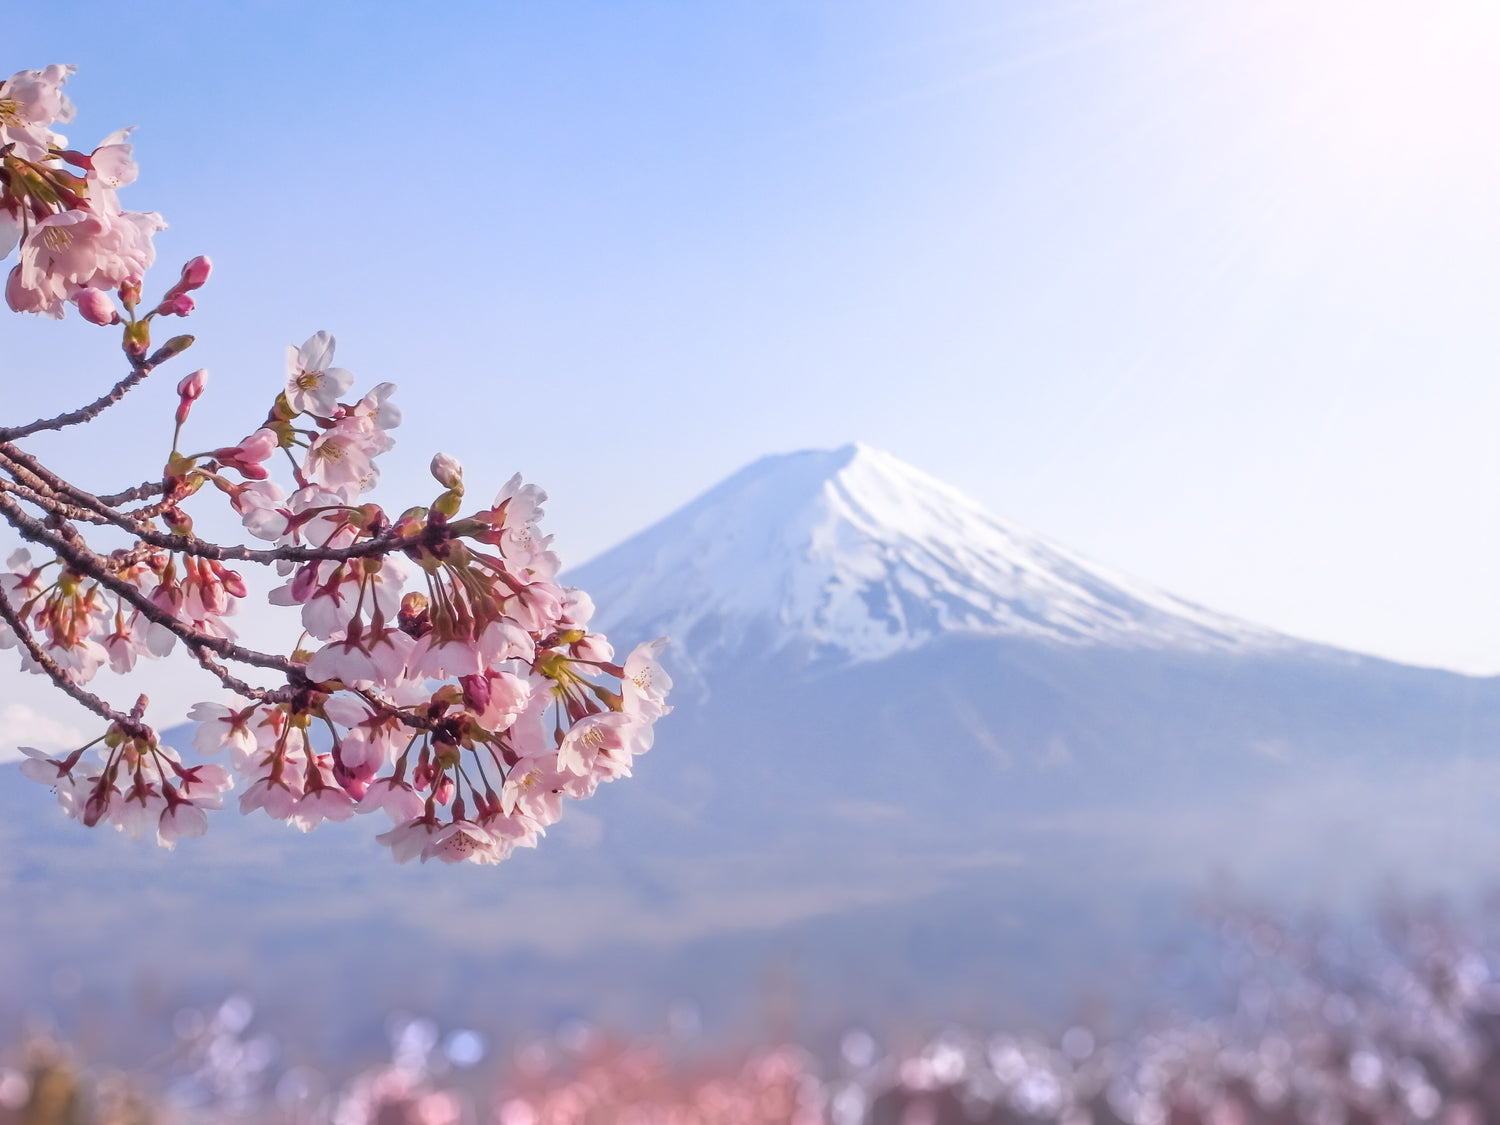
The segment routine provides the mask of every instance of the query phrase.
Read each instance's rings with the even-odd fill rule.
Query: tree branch
[[[97,498],[101,504],[112,507],[116,507],[125,503],[148,498],[160,494],[165,490],[162,481],[147,481],[126,490]]]
[[[0,456],[15,462],[56,490],[65,492],[79,504],[93,511],[105,521],[136,536],[144,542],[162,549],[219,561],[244,561],[267,565],[282,561],[343,561],[392,553],[403,546],[389,533],[367,539],[343,548],[286,546],[267,549],[255,549],[242,546],[224,546],[189,536],[156,531],[133,517],[114,512],[105,501],[62,479],[42,465],[36,458],[8,442],[0,442]]]
[[[9,441],[43,431],[56,430],[91,421],[110,406],[118,402],[132,389],[146,378],[156,365],[148,360],[137,363],[131,373],[117,382],[111,390],[88,405],[49,419],[40,419],[26,425],[17,427],[0,427],[0,441]]]
[[[49,530],[39,521],[28,515],[7,496],[0,494],[0,513],[28,540],[49,547],[78,574],[88,576],[129,603],[149,620],[166,627],[192,647],[203,647],[227,659],[282,672],[295,684],[307,682],[304,669],[290,660],[244,648],[224,638],[212,637],[192,629],[151,601],[134,586],[110,573],[104,559]]]
[[[0,480],[0,492],[8,493],[22,500],[68,519],[97,524],[109,524],[108,520],[96,513],[55,499],[22,485]]]

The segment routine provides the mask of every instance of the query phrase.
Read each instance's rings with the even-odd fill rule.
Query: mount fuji
[[[856,443],[831,452],[813,451],[763,459],[737,473],[690,504],[569,576],[604,606],[604,629],[657,632],[679,638],[682,656],[695,666],[780,651],[820,661],[871,662],[950,636],[1013,637],[1071,645],[1233,652],[1284,650],[1292,644],[1276,634],[1198,607],[1084,561],[1072,552],[1007,524],[961,493],[877,449]]]
[[[991,1023],[1008,1011],[1056,1012],[1083,990],[1128,1001],[1193,895],[1225,877],[1272,903],[1351,904],[1391,878],[1413,890],[1470,893],[1493,883],[1500,846],[1500,681],[1410,667],[1302,641],[1187,603],[1006,523],[966,497],[886,453],[859,445],[763,458],[653,526],[565,576],[600,606],[595,622],[620,648],[667,633],[676,707],[632,778],[569,810],[543,846],[493,870],[392,868],[363,823],[325,826],[309,841],[262,819],[221,815],[210,834],[169,856],[63,821],[45,793],[0,765],[0,1015],[60,1003],[47,991],[59,968],[84,973],[85,989],[120,998],[148,979],[157,996],[246,988],[304,1029],[341,1012],[336,1035],[378,1034],[382,1009],[398,1005],[501,1031],[576,1016],[647,1025],[683,996],[700,1003],[707,1027],[745,1028],[767,971],[790,984],[797,1011],[820,1027],[851,1018],[886,1025],[928,1017]]]
[[[755,753],[718,752],[713,773],[794,757],[802,774],[828,774],[832,789],[889,789],[909,811],[918,795],[899,764],[920,748],[922,761],[951,768],[933,788],[931,815],[946,820],[967,800],[1067,803],[1096,788],[1113,802],[1133,788],[1184,794],[1347,759],[1369,764],[1430,753],[1489,756],[1500,733],[1497,682],[1408,667],[1300,640],[1191,604],[1004,522],[961,493],[881,451],[857,445],[764,458],[567,577],[596,597],[599,627],[624,644],[662,634],[676,638],[671,660],[691,700],[674,724],[687,746],[755,743]],[[853,780],[844,770],[856,746],[883,748]],[[976,779],[973,786],[952,787],[959,775]]]

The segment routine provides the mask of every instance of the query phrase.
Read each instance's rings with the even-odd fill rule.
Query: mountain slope
[[[701,667],[734,656],[759,656],[790,649],[836,661],[872,662],[952,635],[1021,637],[1067,644],[1242,652],[1283,650],[1297,643],[1118,576],[995,517],[968,497],[883,452],[856,443],[839,449],[767,457],[745,468],[679,511],[574,571],[566,577],[591,592],[600,608],[600,628],[634,637],[666,633],[679,641],[679,655]]]

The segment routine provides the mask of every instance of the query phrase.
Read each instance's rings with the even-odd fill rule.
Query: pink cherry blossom
[[[72,122],[75,109],[61,87],[76,70],[75,66],[54,64],[41,70],[21,70],[0,84],[0,148],[13,144],[16,157],[30,161],[40,161],[47,156],[49,147],[65,145],[65,139],[47,129],[50,124]]]
[[[353,383],[353,374],[346,370],[331,366],[335,348],[335,339],[329,332],[320,331],[308,339],[300,348],[288,345],[286,368],[287,378],[285,392],[288,403],[294,413],[307,413],[317,417],[332,418],[340,397]]]
[[[550,753],[534,758],[522,758],[512,768],[502,788],[501,799],[503,809],[508,814],[518,809],[539,824],[545,826],[556,822],[561,817],[561,800],[566,788],[576,775],[560,768],[557,753]]]
[[[393,824],[400,824],[419,818],[425,805],[425,799],[408,784],[394,777],[384,777],[372,783],[361,800],[357,811],[364,813],[379,809],[385,812]]]
[[[456,819],[433,832],[421,850],[421,858],[424,863],[434,858],[446,863],[471,862],[482,864],[499,863],[510,851],[511,843],[500,838],[486,827],[465,819]]]
[[[90,155],[88,177],[91,188],[91,197],[97,200],[106,193],[110,193],[135,181],[138,174],[138,167],[132,156],[133,146],[127,141],[134,128],[124,128],[109,135]]]
[[[208,817],[202,808],[192,802],[180,801],[168,806],[160,815],[158,827],[158,837],[160,844],[171,849],[179,838],[200,836],[207,832],[208,824]]]
[[[22,243],[18,265],[12,271],[7,284],[7,299],[13,310],[62,317],[65,302],[85,288],[111,289],[144,275],[155,257],[150,237],[166,226],[159,216],[125,212],[71,210],[50,214],[35,225]]]
[[[393,857],[397,863],[404,863],[424,853],[429,841],[438,830],[437,819],[423,815],[402,822],[376,837],[377,842],[391,849]]]
[[[193,736],[193,746],[199,753],[212,755],[227,747],[243,761],[258,748],[259,743],[253,727],[258,707],[253,704],[237,710],[221,704],[203,702],[194,705],[188,713],[189,720],[200,723]]]
[[[274,819],[286,820],[293,815],[302,796],[302,783],[297,771],[289,767],[278,773],[267,771],[249,785],[240,797],[239,807],[243,814],[257,809],[262,809]]]
[[[341,420],[314,441],[307,454],[304,471],[308,480],[340,494],[344,499],[350,499],[372,488],[379,479],[373,458],[385,449],[383,432],[368,427],[358,418],[350,417]]]
[[[617,712],[605,712],[584,717],[568,730],[559,747],[557,756],[559,768],[580,776],[593,776],[606,779],[629,775],[637,740],[645,722],[641,717]]]
[[[668,639],[663,637],[637,646],[625,660],[622,682],[623,707],[626,712],[639,715],[654,720],[670,712],[671,708],[664,702],[673,682],[659,663],[658,656],[668,643]]]

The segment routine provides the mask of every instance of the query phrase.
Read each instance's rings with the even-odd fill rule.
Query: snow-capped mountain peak
[[[697,665],[723,654],[764,655],[789,648],[849,661],[876,660],[950,634],[1021,636],[1065,644],[1257,650],[1289,643],[1278,635],[1198,607],[1084,561],[1073,553],[1004,522],[961,493],[883,451],[856,443],[831,451],[808,451],[761,458],[668,517],[566,576],[590,592],[601,609],[598,626],[623,640],[667,633]]]

